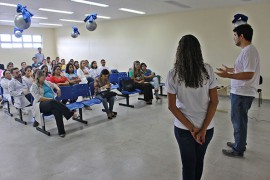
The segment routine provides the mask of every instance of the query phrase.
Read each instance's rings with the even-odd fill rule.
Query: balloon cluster
[[[236,27],[243,24],[247,24],[248,18],[246,15],[241,14],[237,14],[233,16],[235,17],[234,18],[232,22],[234,25]]]
[[[97,18],[97,14],[90,14],[92,15],[88,15],[84,20],[85,23],[86,21],[86,29],[90,31],[94,31],[97,27],[97,25],[95,21]]]
[[[28,7],[24,6],[20,5],[22,4],[18,4],[17,7],[17,13],[20,13],[16,15],[14,21],[15,26],[14,31],[14,35],[18,38],[20,38],[22,35],[23,30],[28,29],[30,27],[31,23],[31,17],[34,15],[26,9]]]
[[[75,26],[73,26],[72,29],[71,37],[73,38],[77,38],[79,36],[77,35],[81,35],[80,34],[77,27]]]

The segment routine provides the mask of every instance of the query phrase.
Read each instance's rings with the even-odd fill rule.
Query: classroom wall
[[[4,64],[6,68],[6,66],[8,62],[13,62],[15,66],[20,67],[20,63],[23,61],[27,62],[27,64],[32,64],[32,57],[37,53],[37,49],[35,48],[16,48],[8,49],[0,48],[0,64]],[[46,58],[48,56],[54,58],[56,57],[56,47],[55,34],[54,29],[46,28],[33,28],[31,27],[23,32],[23,34],[28,35],[41,35],[43,39],[43,52]],[[6,26],[0,25],[0,34],[13,34],[13,31],[14,27],[12,26]]]

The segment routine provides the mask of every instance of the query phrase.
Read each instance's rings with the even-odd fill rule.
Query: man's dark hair
[[[244,25],[240,25],[234,28],[233,31],[234,32],[236,32],[238,36],[244,35],[243,36],[246,40],[251,42],[252,40],[253,35],[253,31],[252,27],[248,24],[242,24]]]
[[[21,62],[21,66],[24,65],[22,64],[27,62]]]
[[[101,72],[101,75],[109,75],[110,73],[107,69],[103,69]]]
[[[14,69],[13,67],[10,71],[12,75],[15,70],[19,70],[16,66]]]
[[[10,65],[13,65],[12,61],[11,63],[10,61],[7,65],[7,69]]]

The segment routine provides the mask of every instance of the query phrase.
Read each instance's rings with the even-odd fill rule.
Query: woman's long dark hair
[[[174,77],[177,77],[179,83],[180,83],[184,82],[186,87],[194,88],[198,88],[203,86],[203,84],[204,80],[209,79],[209,75],[205,67],[203,60],[200,44],[197,38],[192,35],[185,35],[180,39],[176,55],[176,61],[174,65],[175,74]]]
[[[68,74],[74,74],[74,68],[73,64],[69,63],[66,65],[66,71],[64,71]],[[69,67],[72,66],[73,68],[73,72],[70,72]]]

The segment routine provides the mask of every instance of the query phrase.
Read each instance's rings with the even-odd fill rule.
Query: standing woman
[[[170,70],[167,77],[166,86],[168,94],[168,107],[169,109],[175,117],[174,124],[174,131],[180,150],[182,165],[182,172],[183,180],[197,180],[201,179],[203,168],[204,158],[207,147],[213,136],[214,128],[213,119],[218,103],[218,98],[216,86],[216,81],[212,67],[208,64],[204,64],[200,44],[196,37],[192,35],[185,35],[180,39],[176,54],[176,61],[172,70]]]
[[[30,90],[31,93],[34,98],[34,100],[33,104],[34,108],[33,113],[36,120],[40,119],[40,113],[49,113],[54,115],[55,117],[58,130],[58,133],[60,137],[65,137],[65,132],[63,120],[63,115],[67,120],[70,119],[74,114],[74,112],[69,110],[65,105],[55,100],[54,100],[56,96],[61,96],[61,91],[59,87],[55,84],[47,81],[45,80],[45,76],[42,70],[38,70],[35,74],[34,82]],[[53,90],[53,89],[57,89],[57,95]]]

